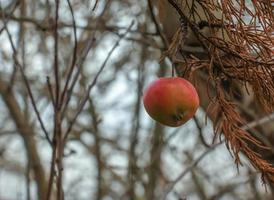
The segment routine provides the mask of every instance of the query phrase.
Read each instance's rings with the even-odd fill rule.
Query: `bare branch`
[[[10,33],[6,26],[6,25],[4,22],[5,29],[8,35],[13,52],[13,56],[15,63],[19,68],[23,78],[25,84],[29,95],[31,100],[31,102],[37,117],[41,127],[44,133],[46,138],[50,145],[52,145],[52,143],[50,139],[49,134],[46,129],[44,124],[40,116],[40,114],[38,110],[32,93],[30,85],[28,79],[25,74],[22,66],[19,62],[17,58],[17,52],[16,50]]]
[[[81,112],[87,101],[89,97],[91,89],[96,85],[97,81],[98,78],[101,73],[105,67],[107,63],[107,62],[114,51],[119,45],[121,40],[125,37],[128,32],[134,24],[133,21],[128,28],[128,29],[123,35],[114,45],[108,54],[102,65],[97,73],[94,78],[92,82],[88,87],[86,94],[86,95],[80,104],[78,110],[77,108],[77,112],[70,123],[70,124],[66,132],[64,137],[64,141],[66,141],[67,138],[78,116]]]

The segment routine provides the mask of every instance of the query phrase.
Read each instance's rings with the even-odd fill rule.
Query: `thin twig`
[[[271,114],[264,117],[260,119],[256,120],[253,121],[247,124],[242,127],[240,127],[244,130],[249,130],[256,127],[256,126],[264,124],[270,121],[274,120],[274,113],[271,113]]]
[[[50,81],[50,77],[48,75],[47,78],[47,83],[48,89],[50,96],[51,101],[53,105],[54,108],[54,101],[55,103],[54,96],[52,86]]]
[[[48,183],[47,193],[46,200],[50,200],[51,199],[51,195],[52,187],[54,179],[55,173],[55,166],[56,152],[56,148],[53,148],[51,160],[50,175]],[[56,145],[55,143],[54,146]]]
[[[96,0],[94,5],[92,9],[92,11],[95,11],[96,8],[98,3],[98,0]]]
[[[62,105],[64,100],[65,96],[66,95],[68,86],[71,79],[71,77],[74,67],[76,63],[77,52],[77,48],[78,44],[77,41],[76,24],[73,9],[69,0],[67,0],[67,4],[68,3],[72,18],[73,24],[74,41],[74,45],[72,61],[71,66],[70,65],[68,76],[67,76],[65,85],[61,95],[60,105]]]
[[[199,133],[199,136],[202,143],[205,147],[209,148],[212,147],[208,144],[207,143],[205,140],[204,136],[203,135],[203,131],[201,125],[199,123],[198,117],[194,116],[193,118]]]
[[[152,20],[154,22],[156,29],[157,32],[160,36],[164,45],[165,49],[167,49],[169,45],[169,44],[164,34],[163,33],[161,27],[160,29],[160,25],[153,11],[153,6],[151,0],[148,0],[148,5]]]
[[[55,85],[55,109],[57,110],[59,106],[59,94],[60,88],[59,73],[58,56],[58,36],[59,38],[58,32],[58,28],[59,10],[59,0],[56,0],[55,20],[54,37],[54,67]]]

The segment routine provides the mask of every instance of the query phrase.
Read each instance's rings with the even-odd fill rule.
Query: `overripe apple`
[[[168,126],[175,127],[179,126],[183,124],[193,117],[196,111],[199,106],[199,98],[195,88],[190,82],[183,78],[175,77],[167,77],[163,78],[160,78],[154,81],[148,86],[144,92],[143,103],[146,110],[149,115],[155,120],[160,123]]]

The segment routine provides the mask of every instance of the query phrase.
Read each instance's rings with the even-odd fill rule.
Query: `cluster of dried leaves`
[[[245,120],[242,116],[234,101],[235,99],[233,84],[236,83],[246,90],[247,93],[254,93],[254,98],[258,100],[266,112],[273,112],[274,100],[273,101],[274,91],[274,29],[273,20],[274,22],[273,3],[271,0],[261,1],[252,0],[248,6],[246,1],[237,1],[229,0],[220,2],[207,0],[203,1],[197,1],[206,14],[208,20],[197,23],[198,20],[193,20],[198,14],[195,10],[195,6],[192,7],[193,13],[187,16],[182,10],[179,1],[168,0],[171,5],[175,8],[181,17],[189,26],[203,47],[206,57],[200,58],[186,57],[183,52],[184,60],[177,70],[185,73],[189,69],[196,71],[202,70],[207,74],[208,82],[211,82],[215,91],[208,109],[214,117],[211,117],[214,123],[215,136],[218,137],[224,136],[227,147],[234,157],[237,165],[242,164],[238,153],[242,152],[250,161],[253,166],[262,173],[262,179],[265,184],[266,179],[274,183],[274,167],[263,158],[255,149],[266,149],[267,147],[247,131],[242,128],[245,124]],[[166,54],[172,57],[177,53],[185,34],[182,30],[180,34],[177,32]],[[212,34],[208,37],[202,33],[201,27],[206,27],[212,30]],[[219,11],[223,13],[221,19],[216,17],[212,11]],[[182,70],[180,66],[184,66]]]

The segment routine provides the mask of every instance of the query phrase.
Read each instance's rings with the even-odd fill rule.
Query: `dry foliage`
[[[208,108],[208,112],[213,116],[214,124],[215,136],[218,137],[224,136],[227,147],[234,157],[237,165],[242,164],[238,153],[242,152],[250,161],[253,166],[262,173],[262,179],[265,184],[265,179],[274,182],[274,167],[269,163],[253,148],[251,148],[251,144],[263,149],[268,148],[243,128],[245,121],[237,107],[234,101],[233,94],[233,83],[241,84],[250,94],[254,92],[254,96],[259,101],[266,112],[273,112],[274,100],[273,102],[274,90],[274,23],[273,2],[269,0],[267,1],[253,1],[248,5],[243,1],[237,1],[231,0],[216,2],[218,1],[196,1],[202,8],[207,17],[207,21],[199,21],[195,18],[200,14],[195,10],[195,6],[192,7],[193,12],[188,15],[183,12],[181,6],[180,1],[167,0],[176,10],[184,22],[188,24],[189,28],[195,35],[203,47],[206,55],[203,59],[199,59],[191,57],[186,57],[182,48],[181,52],[185,59],[182,61],[174,60],[180,64],[176,66],[179,74],[190,75],[193,71],[202,70],[208,74],[209,80],[215,89],[215,96],[211,98],[211,103]],[[165,54],[174,59],[180,48],[184,42],[185,28],[180,28],[174,36],[168,50]],[[204,35],[201,29],[207,26],[211,31],[210,36]],[[215,17],[212,11],[222,11],[222,19]],[[191,69],[191,73],[185,73]]]

